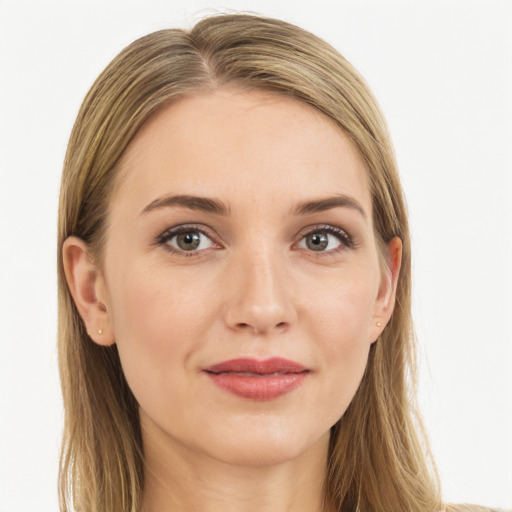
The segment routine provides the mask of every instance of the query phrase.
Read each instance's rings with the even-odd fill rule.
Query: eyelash
[[[189,224],[191,225],[184,225],[171,228],[165,231],[155,239],[154,244],[161,246],[167,251],[182,257],[193,257],[205,250],[193,251],[187,251],[179,250],[169,245],[169,241],[175,237],[183,233],[195,232],[204,235],[211,241],[214,246],[221,247],[213,241],[213,237],[199,225]],[[341,251],[348,249],[353,249],[356,245],[353,237],[344,230],[331,225],[318,225],[300,235],[300,242],[309,235],[314,234],[325,233],[333,235],[341,244],[336,248],[326,251],[319,251],[315,254],[316,251],[310,250],[309,252],[316,257],[323,257],[335,255]]]
[[[333,235],[340,243],[340,244],[337,248],[326,251],[318,251],[316,256],[321,257],[333,256],[344,250],[355,248],[355,242],[353,237],[346,231],[340,228],[330,225],[315,225],[312,229],[306,228],[308,231],[302,234],[300,238],[301,242],[307,236],[312,234],[325,233]],[[311,249],[310,253],[315,254]]]
[[[155,244],[163,247],[167,251],[179,256],[188,257],[196,256],[200,251],[183,251],[176,249],[168,244],[168,242],[177,236],[183,233],[196,232],[205,236],[211,240],[213,245],[220,246],[213,241],[213,237],[201,227],[197,225],[189,224],[191,225],[183,225],[168,229],[156,238]]]

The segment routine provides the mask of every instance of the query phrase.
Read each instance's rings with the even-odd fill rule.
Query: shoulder
[[[512,510],[508,509],[496,508],[491,508],[477,505],[461,504],[447,504],[442,512],[512,512]]]

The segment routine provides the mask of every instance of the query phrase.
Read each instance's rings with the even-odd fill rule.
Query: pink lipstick
[[[226,361],[216,364],[204,369],[204,371],[213,381],[219,387],[238,396],[255,400],[271,400],[291,391],[300,385],[309,372],[303,365],[283,358],[273,358],[261,361],[248,358],[241,358]]]

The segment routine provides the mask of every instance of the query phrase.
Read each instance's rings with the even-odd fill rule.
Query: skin
[[[84,242],[71,236],[64,245],[65,267],[70,289],[93,341],[103,345],[117,343],[126,378],[139,403],[147,466],[143,511],[320,511],[330,428],[343,414],[355,394],[366,367],[369,350],[389,319],[393,308],[401,251],[400,239],[390,241],[386,255],[379,255],[372,225],[372,204],[364,164],[350,139],[325,116],[299,101],[265,93],[223,89],[184,99],[155,114],[133,140],[122,158],[119,178],[110,203],[108,230],[102,269],[95,266]],[[301,386],[278,398],[261,401],[238,397],[216,386],[202,369],[210,365],[238,357],[266,358],[283,357],[301,363],[310,371]],[[229,206],[229,216],[177,206],[146,207],[175,193],[212,198]],[[169,246],[181,251],[176,237],[163,241],[161,235],[170,228],[185,224],[204,231],[198,251],[171,252]],[[329,198],[337,194],[349,196],[361,209],[346,205],[304,214],[291,213],[300,202]],[[311,248],[311,233],[327,235],[328,245],[318,252]],[[333,226],[348,234],[351,243],[325,232],[325,226]],[[389,264],[380,266],[380,256]]]

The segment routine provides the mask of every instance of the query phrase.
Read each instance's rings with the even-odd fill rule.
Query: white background
[[[1,31],[0,262],[0,315],[1,437],[0,512],[57,511],[56,487],[57,465],[62,414],[56,360],[56,283],[55,260],[56,216],[60,173],[68,136],[83,96],[99,72],[126,45],[140,35],[162,28],[190,25],[209,8],[248,10],[294,22],[316,33],[337,47],[365,76],[380,101],[391,128],[410,209],[414,242],[415,313],[422,360],[420,397],[447,500],[512,507],[512,302],[511,298],[512,228],[512,0],[455,1],[299,1],[295,0],[245,1],[46,1],[0,0]]]

